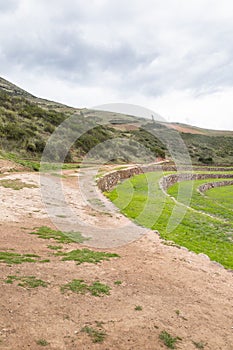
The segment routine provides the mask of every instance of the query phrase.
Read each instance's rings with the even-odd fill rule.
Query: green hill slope
[[[145,148],[141,155],[142,158],[146,157],[146,148],[152,156],[150,160],[154,159],[158,156],[165,156],[164,147],[161,142],[143,130],[124,131],[113,128],[109,120],[114,118],[113,114],[107,112],[93,111],[76,109],[52,102],[46,100],[38,99],[5,80],[1,79],[0,82],[0,148],[2,155],[6,156],[9,152],[14,154],[21,158],[39,160],[47,141],[58,125],[71,116],[75,115],[75,123],[64,139],[58,141],[61,143],[54,146],[53,161],[59,161],[59,147],[65,147],[68,143],[69,133],[82,130],[85,125],[91,129],[79,137],[68,152],[66,159],[67,162],[79,160],[94,147],[107,140],[116,139],[114,150],[111,153],[107,146],[101,148],[101,156],[104,156],[111,161],[139,161],[137,150],[137,142],[143,144]],[[137,121],[135,117],[127,116],[126,122]],[[127,140],[126,144],[127,150],[121,146],[121,139]],[[98,125],[99,120],[104,120],[105,125]],[[126,116],[118,116],[123,120]]]
[[[183,138],[191,157],[193,164],[217,164],[232,165],[233,147],[233,132],[215,131],[202,129],[182,124],[174,123],[151,122],[147,119],[110,112],[73,108],[59,103],[38,98],[0,77],[0,151],[3,157],[8,157],[11,152],[18,158],[39,160],[47,141],[58,125],[71,116],[75,115],[75,124],[70,133],[82,130],[84,126],[88,124],[90,130],[77,139],[70,149],[67,149],[66,162],[78,161],[92,149],[101,143],[101,147],[96,151],[95,155],[98,159],[98,152],[109,161],[136,162],[152,161],[159,157],[169,157],[166,145],[160,141],[159,132],[166,132],[166,137],[171,140],[175,139],[174,135],[178,133]],[[68,147],[69,132],[66,140],[60,140],[60,144],[54,145],[53,160],[60,161],[59,147]],[[110,149],[103,141],[115,139],[114,150]],[[142,145],[140,150],[138,144]],[[153,136],[154,132],[158,137]]]

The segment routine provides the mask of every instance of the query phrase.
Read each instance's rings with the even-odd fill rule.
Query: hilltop
[[[159,132],[166,133],[166,137],[172,140],[178,132],[186,145],[193,164],[200,165],[206,164],[219,165],[232,165],[233,147],[233,131],[223,131],[209,130],[178,123],[167,123],[159,121],[154,121],[129,115],[103,111],[69,107],[60,103],[39,98],[33,95],[4,79],[0,77],[0,134],[1,138],[0,151],[3,157],[8,157],[10,153],[19,158],[39,160],[49,137],[62,122],[71,116],[76,116],[75,125],[76,130],[84,130],[83,127],[88,125],[89,131],[83,134],[74,144],[71,149],[67,149],[66,162],[79,162],[85,154],[99,144],[105,141],[115,139],[116,145],[113,154],[109,154],[109,148],[102,149],[102,153],[112,162],[137,162],[159,158],[169,158],[169,152],[166,146],[159,139]],[[68,147],[65,139],[63,143],[55,146],[54,149]],[[54,155],[54,160],[59,160],[59,153]],[[121,139],[127,140],[122,148]],[[138,143],[142,146],[138,156]]]

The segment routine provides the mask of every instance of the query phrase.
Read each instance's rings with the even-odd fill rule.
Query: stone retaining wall
[[[97,184],[99,188],[102,192],[109,191],[111,191],[118,183],[120,181],[142,173],[142,169],[138,167],[133,168],[127,169],[112,172],[107,174],[101,178],[97,181]]]
[[[135,175],[141,174],[149,172],[162,171],[176,171],[176,167],[172,165],[157,164],[153,164],[149,165],[135,166],[133,167],[112,172],[107,174],[101,178],[97,181],[97,184],[101,191],[109,191],[113,189],[121,180],[127,179]]]
[[[127,179],[135,175],[149,172],[160,171],[175,171],[177,170],[175,166],[158,165],[154,164],[153,165],[143,166],[137,166],[112,172],[107,174],[98,180],[97,183],[98,186],[101,191],[110,191],[122,180]],[[188,173],[190,174],[174,174],[166,176],[163,178],[161,183],[164,190],[166,190],[171,186],[177,182],[189,180],[194,180],[216,178],[232,178],[233,175],[229,174],[194,174]],[[233,171],[233,168],[212,168],[202,167],[197,170],[204,171]],[[187,171],[191,171],[195,169],[189,167],[181,166],[179,170]]]
[[[229,178],[233,178],[233,175],[231,174],[194,174],[188,173],[190,174],[174,174],[163,177],[161,181],[161,185],[164,190],[166,190],[170,187],[174,185],[175,183],[185,181],[208,179]]]
[[[233,185],[233,180],[229,181],[227,181],[213,182],[207,183],[202,185],[198,188],[199,192],[203,193],[212,188],[215,188],[224,186],[228,186]]]

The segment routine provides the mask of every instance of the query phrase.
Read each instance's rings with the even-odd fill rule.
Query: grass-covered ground
[[[225,210],[230,211],[232,214],[233,216],[233,186],[228,186],[226,187],[214,188],[207,191],[206,194],[207,197],[212,200],[217,204],[225,208]]]
[[[168,191],[170,195],[176,197],[179,189],[183,196],[184,203],[188,203],[189,192],[191,195],[191,200],[190,207],[186,208],[183,204],[175,203],[171,197],[165,195],[159,186],[159,182],[164,174],[160,173],[149,173],[136,176],[121,183],[111,192],[106,194],[121,210],[124,214],[134,220],[139,224],[154,230],[158,230],[162,238],[173,241],[177,244],[197,253],[203,253],[208,255],[210,259],[221,263],[224,267],[233,269],[233,216],[230,209],[225,208],[221,205],[224,195],[220,198],[221,204],[211,198],[202,195],[195,190],[203,183],[209,182],[213,180],[205,180],[188,182],[188,181],[172,186]],[[215,197],[218,197],[218,190],[221,194],[222,189],[215,189]],[[229,195],[227,205],[230,206],[230,197]],[[221,181],[221,179],[216,179],[212,181]]]
[[[208,182],[217,182],[226,181],[229,179],[213,179],[209,180],[204,180],[198,180],[192,182],[192,196],[190,206],[195,209],[206,213],[215,216],[224,220],[233,221],[233,211],[232,213],[233,205],[233,196],[232,198],[233,190],[233,186],[228,186],[215,188],[208,191],[203,194],[198,193],[198,188],[202,185]],[[179,184],[176,184],[168,189],[168,194],[172,195],[173,197],[177,198],[178,193],[179,189]],[[183,181],[182,184],[182,188],[185,192],[190,186],[190,181]]]

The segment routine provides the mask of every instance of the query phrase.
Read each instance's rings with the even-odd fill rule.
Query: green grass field
[[[221,197],[218,202],[211,197],[211,192],[204,196],[195,191],[202,183],[213,181],[221,181],[221,179],[194,181],[189,182],[185,181],[171,187],[168,191],[171,196],[177,197],[179,191],[179,201],[187,203],[190,191],[191,197],[190,207],[186,208],[182,203],[175,203],[171,197],[165,195],[159,186],[159,182],[164,174],[160,173],[149,173],[136,176],[121,183],[112,191],[106,194],[121,211],[125,215],[132,219],[138,224],[159,231],[161,237],[167,240],[171,240],[177,244],[197,253],[203,253],[209,256],[211,260],[217,261],[227,268],[233,269],[233,216],[230,208],[230,195],[228,198],[227,204],[228,208],[223,207]],[[218,191],[223,191],[223,188],[217,188],[214,193],[215,197],[219,198]],[[225,190],[229,190],[229,185]]]
[[[198,191],[198,187],[208,182],[213,182],[226,181],[229,179],[213,179],[209,180],[198,180],[192,182],[193,187],[192,192],[192,196],[190,205],[193,209],[201,211],[217,217],[223,220],[228,220],[233,222],[233,211],[232,213],[233,205],[233,196],[232,198],[233,190],[233,186],[229,186],[217,188],[212,189],[208,191],[202,196]],[[176,198],[178,194],[179,189],[179,185],[176,184],[168,189],[168,194]],[[182,184],[182,188],[185,193],[190,186],[190,181],[183,181]]]
[[[214,188],[206,192],[206,196],[214,201],[219,205],[223,207],[227,210],[231,210],[233,216],[233,186],[226,186],[228,187]]]

